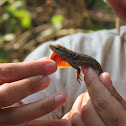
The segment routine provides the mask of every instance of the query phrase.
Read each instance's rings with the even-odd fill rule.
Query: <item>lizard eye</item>
[[[59,51],[60,47],[59,46],[56,47]]]

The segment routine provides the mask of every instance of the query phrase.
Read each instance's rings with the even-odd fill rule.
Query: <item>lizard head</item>
[[[55,44],[57,45],[49,45],[50,49],[55,53],[57,54],[62,53],[67,49],[59,44]]]
[[[69,58],[70,57],[72,56],[70,55],[74,53],[72,51],[68,49],[63,46],[59,45],[61,44],[57,44],[55,45],[51,45],[49,46],[51,50],[59,56],[63,58],[64,60]]]

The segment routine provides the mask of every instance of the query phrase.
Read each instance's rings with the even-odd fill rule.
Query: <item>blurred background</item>
[[[26,56],[37,47],[43,43],[48,41],[51,40],[55,40],[63,36],[79,32],[83,32],[88,33],[99,30],[104,29],[110,29],[115,28],[115,22],[116,16],[112,10],[105,0],[0,0],[0,61],[1,63],[8,62],[16,62],[23,61]]]

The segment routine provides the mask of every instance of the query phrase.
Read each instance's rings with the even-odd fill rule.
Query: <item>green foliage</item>
[[[62,23],[64,18],[63,15],[56,15],[52,17],[51,20],[51,21],[53,24]]]
[[[106,28],[104,27],[109,28],[110,28],[110,29],[114,27],[115,25],[115,23],[113,22],[108,22],[110,23],[106,22],[102,22],[98,21],[100,22],[96,21],[93,21],[89,19],[85,19],[84,30],[89,30],[96,31],[101,30]]]
[[[58,30],[62,28],[63,24],[62,24],[64,19],[63,15],[55,15],[51,18],[51,22],[54,26],[55,30]]]
[[[108,8],[110,8],[110,6],[107,1],[108,0],[103,0],[103,1]]]
[[[0,0],[0,6],[4,5],[5,1],[6,3],[6,5],[4,7],[4,11],[2,15],[0,17],[0,23],[5,23],[5,26],[6,34],[2,34],[1,32],[0,37],[0,62],[7,62],[7,58],[8,54],[6,50],[1,46],[3,42],[8,41],[8,42],[14,39],[19,32],[20,34],[20,31],[22,31],[26,29],[28,29],[32,27],[30,14],[29,13],[24,7],[25,6],[24,4],[24,0]]]
[[[2,48],[0,48],[0,63],[4,63],[7,62],[8,52]]]
[[[69,19],[75,20],[74,19],[75,16],[76,19],[76,14],[74,15],[74,9],[71,11],[70,11],[68,15],[72,15],[67,19],[69,20],[65,20],[67,15],[65,13],[60,14],[56,15],[55,14],[60,13],[60,12],[65,10],[67,13],[67,9],[57,8],[61,6],[57,6],[55,8],[51,7],[45,8],[45,0],[41,1],[33,0],[28,1],[22,0],[0,0],[0,5],[2,14],[0,17],[0,25],[3,24],[0,31],[4,33],[0,33],[0,62],[6,62],[6,61],[8,54],[6,50],[1,47],[3,47],[2,45],[6,46],[5,45],[10,41],[11,41],[17,36],[24,32],[24,31],[32,28],[32,20],[28,11],[28,10],[25,9],[25,2],[30,4],[31,5],[27,4],[27,8],[31,7],[31,6],[33,7],[29,9],[33,12],[34,10],[34,15],[38,16],[39,12],[41,16],[40,15],[39,19],[36,18],[35,20],[33,17],[33,23],[35,22],[34,26],[42,25],[45,23],[51,23],[54,25],[53,26],[48,28],[40,33],[43,37],[54,35],[59,29],[63,28],[63,20],[66,28],[67,26],[67,21],[69,26],[69,23],[71,28],[71,26],[75,25],[77,28],[78,24],[76,26],[76,24],[72,22],[70,25]],[[110,27],[114,25],[107,22],[96,22],[93,20],[89,18],[85,18],[81,28],[88,31],[89,30],[93,31],[103,29],[107,27],[112,28]],[[110,8],[107,2],[106,1],[108,0],[88,0],[84,2],[89,2],[90,7],[87,9],[96,10],[103,10],[105,9],[110,10]],[[51,18],[50,22],[48,22],[47,18],[50,19],[50,17],[54,12],[54,15]],[[75,8],[79,5],[80,7],[79,3],[78,5],[73,5],[73,8]],[[61,2],[56,1],[56,3],[57,5]],[[67,0],[72,4],[71,0]],[[80,22],[82,21],[78,21],[77,23]],[[82,19],[78,19],[76,20],[80,20]],[[63,14],[65,15],[63,16],[62,14]],[[81,9],[76,9],[79,10]],[[83,18],[83,13],[82,16]],[[40,1],[40,5],[39,3]],[[41,8],[40,6],[41,4]],[[40,19],[41,17],[41,21]]]
[[[7,32],[11,33],[15,33],[15,34],[22,29],[27,29],[31,28],[31,18],[27,10],[25,9],[24,8],[24,4],[23,0],[17,0],[19,1],[11,0],[7,0],[8,4],[5,9],[4,13],[2,15],[0,20],[1,22],[6,21],[7,23],[6,27],[7,26],[6,30],[7,28]]]
[[[4,39],[2,35],[0,35],[0,46],[4,41]]]

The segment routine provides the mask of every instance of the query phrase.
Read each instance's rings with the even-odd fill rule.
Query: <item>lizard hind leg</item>
[[[80,81],[82,81],[80,72],[81,72],[80,68],[75,70],[75,76],[76,74],[77,83],[78,81],[80,85],[81,84]]]
[[[80,81],[82,81],[80,73],[81,73],[81,69],[78,67],[80,66],[78,66],[72,62],[68,62],[74,69],[75,67],[75,72],[76,78],[78,83],[81,84]]]

